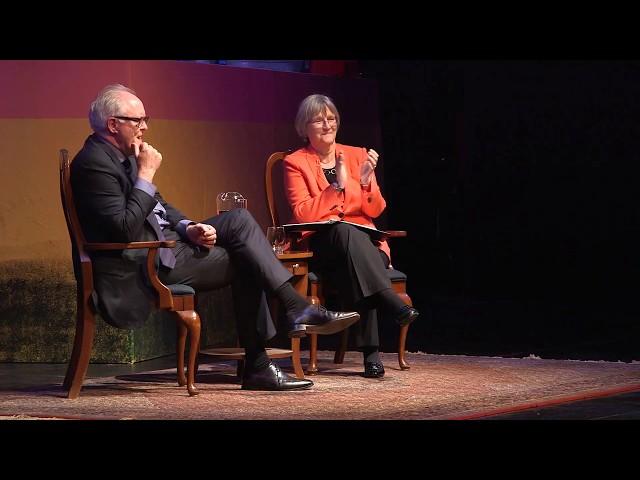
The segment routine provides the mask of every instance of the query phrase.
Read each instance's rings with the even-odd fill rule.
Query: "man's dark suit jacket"
[[[141,190],[133,187],[134,180],[127,176],[119,159],[110,146],[93,134],[87,138],[83,147],[71,163],[71,182],[76,208],[85,237],[88,242],[125,242],[159,240],[149,221],[154,221],[153,210],[158,201],[167,211],[166,219],[170,222],[169,228],[174,228],[179,221],[186,218],[183,214],[165,201],[157,191],[154,197]],[[94,285],[94,305],[106,322],[116,327],[129,329],[141,326],[153,310],[155,298],[146,281],[146,249],[93,253]],[[133,178],[137,176],[137,166],[132,158]]]

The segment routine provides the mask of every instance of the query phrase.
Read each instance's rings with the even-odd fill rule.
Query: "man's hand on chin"
[[[159,169],[162,162],[162,155],[151,145],[143,141],[139,146],[137,142],[132,143],[134,150],[134,152],[138,166],[138,176],[151,183],[156,172]]]

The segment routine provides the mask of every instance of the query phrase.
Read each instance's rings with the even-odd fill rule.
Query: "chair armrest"
[[[171,240],[167,241],[153,241],[120,243],[88,243],[83,246],[88,251],[103,251],[148,248],[147,263],[147,270],[149,281],[158,295],[158,306],[162,309],[173,309],[173,298],[171,292],[168,287],[161,282],[155,267],[155,258],[158,252],[158,248],[172,248],[176,246],[176,240]]]
[[[104,251],[113,250],[134,249],[149,248],[153,249],[162,248],[173,248],[177,245],[175,240],[171,240],[167,241],[150,241],[140,242],[118,243],[86,243],[84,246],[87,251]]]
[[[388,236],[391,238],[407,237],[407,231],[391,230],[387,230]]]
[[[173,310],[173,297],[169,288],[160,281],[155,263],[155,258],[158,252],[158,248],[149,248],[147,259],[147,268],[148,278],[151,284],[158,294],[158,308]],[[175,246],[176,241],[170,241],[166,242],[157,242],[158,243],[171,243]],[[135,242],[138,243],[150,243],[148,242]],[[157,243],[155,242],[149,242],[152,243]]]

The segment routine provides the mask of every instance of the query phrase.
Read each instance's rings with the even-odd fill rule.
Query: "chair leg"
[[[399,338],[398,345],[398,360],[401,370],[405,370],[410,369],[410,365],[406,362],[405,358],[406,348],[406,340],[408,332],[409,326],[410,325],[406,325],[400,328]],[[400,296],[404,303],[410,306],[413,306],[412,301],[408,294],[406,292],[406,282],[399,282],[398,285],[394,285],[396,293]]]
[[[195,373],[196,359],[199,351],[201,324],[199,315],[193,310],[187,310],[185,311],[176,311],[179,321],[185,326],[189,333],[190,341],[190,347],[187,371],[187,388],[190,396],[196,395],[199,393],[195,385]]]
[[[405,349],[407,335],[409,327],[409,325],[405,325],[400,328],[399,340],[398,345],[398,360],[401,370],[405,370],[410,369],[410,365],[406,362],[405,358],[406,348]]]
[[[301,363],[300,358],[300,338],[291,338],[292,362],[294,370],[296,377],[300,379],[304,378],[304,374]]]
[[[334,364],[342,364],[344,361],[345,352],[346,352],[348,344],[348,338],[349,328],[345,328],[341,333],[340,345],[336,351],[334,357]]]
[[[63,383],[63,389],[67,391],[70,389],[73,378],[77,369],[78,361],[79,357],[79,353],[81,349],[82,337],[81,315],[78,313],[78,319],[76,322],[76,330],[74,335],[74,339],[71,356],[68,365]]]
[[[183,386],[187,385],[187,379],[185,375],[184,364],[184,357],[186,341],[187,331],[187,327],[181,322],[177,322],[177,340],[176,344],[177,366],[177,380],[179,386]]]
[[[78,307],[75,336],[73,349],[71,357],[63,383],[63,388],[68,391],[68,399],[74,399],[78,398],[87,370],[90,358],[95,331],[95,317],[86,303],[80,303]]]
[[[318,334],[309,334],[310,344],[309,363],[306,371],[307,375],[314,375],[318,372],[317,361],[317,348]]]
[[[78,361],[81,348],[84,317],[84,307],[81,290],[77,294],[76,330],[75,331],[71,356],[68,365],[63,382],[63,389],[67,391],[70,389],[73,378],[77,369]]]
[[[317,334],[309,334],[310,344],[309,363],[306,371],[307,375],[314,375],[318,373],[317,358],[317,346],[318,338]],[[311,304],[316,305],[322,305],[322,291],[320,283],[316,282],[309,282],[309,294],[308,298]]]

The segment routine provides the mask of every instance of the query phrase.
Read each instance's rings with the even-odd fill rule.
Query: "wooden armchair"
[[[74,399],[79,396],[89,363],[95,331],[95,316],[91,300],[93,289],[93,276],[92,261],[89,253],[97,251],[148,248],[147,269],[149,279],[157,295],[157,307],[174,313],[177,324],[177,379],[180,386],[186,385],[189,395],[196,395],[198,391],[195,385],[196,362],[199,349],[201,325],[200,318],[195,309],[195,291],[187,285],[165,285],[159,280],[155,267],[155,258],[160,247],[171,248],[175,247],[176,241],[156,241],[121,243],[87,243],[81,229],[74,202],[70,181],[70,163],[67,150],[60,151],[60,190],[62,205],[73,249],[74,261],[79,268],[74,268],[77,282],[77,311],[76,328],[73,349],[62,387],[68,391],[68,398]],[[190,347],[186,378],[184,371],[184,358],[187,333],[190,337]]]
[[[273,226],[281,225],[278,211],[287,212],[290,217],[291,210],[284,196],[282,161],[291,151],[274,152],[268,159],[265,166],[265,188],[268,206]],[[325,292],[331,291],[331,286],[322,281],[319,275],[310,271],[308,275],[309,279],[309,290],[308,295],[313,303],[325,303]],[[394,290],[408,306],[413,306],[412,301],[406,292],[406,275],[398,270],[390,268],[386,270]],[[398,361],[401,369],[405,370],[410,368],[405,359],[406,340],[409,325],[400,327],[398,342]],[[310,356],[306,374],[311,375],[317,373],[317,334],[310,334]],[[339,364],[343,362],[348,342],[348,328],[341,333],[340,344],[334,355],[334,363]],[[390,238],[407,236],[407,231],[390,231]]]

